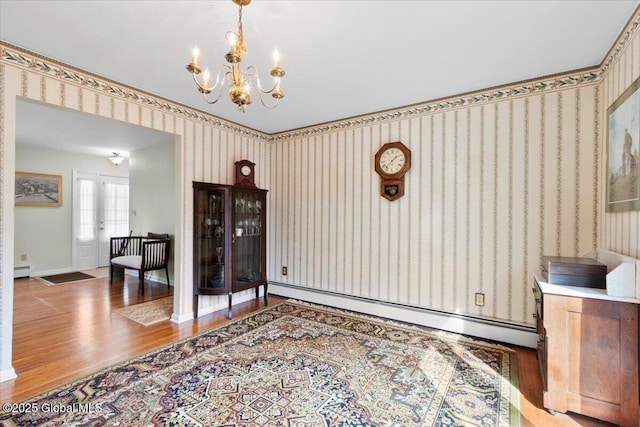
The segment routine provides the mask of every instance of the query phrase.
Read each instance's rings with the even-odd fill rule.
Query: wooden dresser
[[[638,347],[638,309],[640,300],[632,298],[620,298],[608,296],[605,289],[599,289],[547,284],[540,273],[534,273],[534,289],[538,339],[537,352],[544,384],[543,404],[551,413],[571,411],[624,426],[639,427]]]

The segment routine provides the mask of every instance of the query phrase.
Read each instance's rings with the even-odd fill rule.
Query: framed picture
[[[639,175],[640,153],[640,77],[607,109],[608,120],[607,149],[607,199],[606,212],[617,212],[635,210],[640,210],[640,179]]]
[[[15,185],[15,206],[39,206],[54,207],[61,206],[62,202],[62,175],[53,175],[22,172],[16,172]]]

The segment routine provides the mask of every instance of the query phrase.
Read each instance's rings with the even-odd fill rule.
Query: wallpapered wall
[[[539,268],[540,255],[580,256],[597,246],[597,179],[599,140],[595,124],[597,85],[589,84],[456,108],[415,117],[338,130],[277,143],[271,148],[272,234],[270,240],[270,278],[279,282],[403,304],[532,324],[533,300],[531,293],[531,271]],[[379,195],[380,178],[373,169],[373,158],[382,143],[400,140],[412,150],[412,168],[405,177],[405,197],[391,203]],[[474,306],[474,293],[486,293],[485,307]],[[288,266],[288,276],[279,274],[282,265]]]

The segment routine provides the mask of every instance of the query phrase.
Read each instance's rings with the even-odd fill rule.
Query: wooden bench
[[[112,237],[110,240],[110,259],[109,282],[113,284],[114,273],[115,267],[124,270],[129,269],[138,271],[139,279],[139,290],[144,296],[144,288],[145,272],[164,269],[166,275],[168,288],[170,285],[168,267],[169,256],[170,252],[170,242],[168,234],[157,234],[149,233],[146,237],[140,236]]]

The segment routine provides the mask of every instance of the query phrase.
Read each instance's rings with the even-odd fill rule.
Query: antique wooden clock
[[[235,162],[235,185],[237,186],[249,188],[256,188],[255,181],[254,170],[255,164],[248,160],[242,160]]]
[[[404,176],[411,166],[411,152],[405,145],[400,142],[391,142],[383,145],[378,151],[375,156],[375,164],[374,162],[375,171],[381,176],[381,186],[380,188],[381,196],[391,201],[396,200],[404,195]]]

